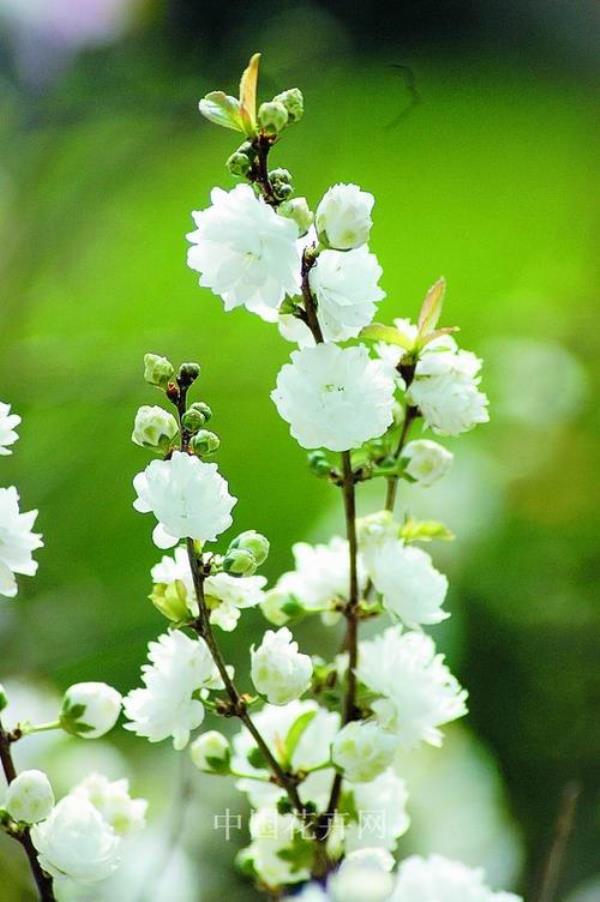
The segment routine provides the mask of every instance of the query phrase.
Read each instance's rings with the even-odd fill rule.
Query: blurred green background
[[[19,486],[25,508],[37,507],[45,543],[36,580],[21,579],[18,599],[0,604],[0,677],[27,706],[79,679],[105,679],[124,692],[137,684],[146,644],[165,624],[148,601],[149,569],[160,557],[150,540],[151,520],[133,513],[131,480],[147,457],[128,440],[136,408],[159,399],[142,380],[142,356],[148,350],[203,365],[197,398],[209,401],[222,442],[219,463],[237,497],[235,529],[258,528],[273,539],[266,574],[273,580],[291,564],[291,542],[325,538],[339,523],[335,491],[309,475],[304,457],[268,399],[277,371],[291,350],[274,328],[241,310],[228,315],[184,263],[191,210],[206,207],[212,185],[232,186],[223,164],[237,139],[200,119],[196,102],[210,88],[232,92],[250,52],[263,51],[262,98],[297,84],[305,93],[306,118],[275,149],[272,161],[293,171],[297,191],[314,204],[333,181],[354,181],[377,196],[372,245],[384,269],[385,299],[377,319],[416,315],[426,288],[442,273],[449,282],[444,324],[460,324],[462,345],[485,357],[484,385],[491,398],[492,423],[450,445],[457,455],[454,477],[433,492],[405,488],[399,506],[443,518],[458,534],[457,543],[432,552],[451,580],[451,622],[432,630],[471,697],[467,725],[450,733],[448,749],[412,763],[416,792],[406,849],[448,851],[470,861],[489,832],[484,864],[534,900],[565,784],[574,779],[582,789],[558,898],[599,900],[600,791],[600,614],[594,589],[598,570],[597,405],[593,402],[597,363],[593,81],[597,7],[593,3],[401,2],[385,13],[381,4],[156,2],[0,0],[0,286],[0,397],[24,417],[15,454],[2,460],[1,484]],[[213,812],[243,806],[231,787],[188,772],[171,752],[118,731],[100,750],[67,741],[47,766],[67,789],[84,763],[129,771],[134,792],[150,796],[152,830],[167,822],[172,842],[155,837],[156,849],[182,844],[178,876],[164,888],[164,899],[254,898],[231,871],[232,850],[211,830]],[[248,640],[265,623],[252,611],[223,643],[243,674]],[[12,847],[0,842],[0,868],[14,876],[0,887],[0,899],[28,899]],[[314,626],[301,634],[309,650],[335,648],[335,636],[316,638]],[[362,510],[377,510],[382,487],[368,488],[361,497]],[[173,784],[187,801],[185,822],[179,824],[171,798]],[[159,899],[147,870],[140,898]],[[145,846],[139,873],[158,857]]]

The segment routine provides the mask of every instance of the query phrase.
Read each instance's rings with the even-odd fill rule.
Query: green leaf
[[[306,869],[311,870],[313,864],[315,849],[315,843],[311,840],[304,838],[300,832],[296,832],[293,837],[292,842],[290,846],[277,852],[277,855],[280,859],[289,863],[292,873]]]
[[[401,526],[400,535],[402,539],[407,542],[416,541],[430,541],[435,539],[447,541],[453,540],[456,536],[442,522],[432,520],[418,521],[410,518]]]
[[[393,326],[389,326],[379,323],[372,323],[361,330],[359,337],[367,340],[378,341],[382,341],[386,343],[402,347],[405,351],[412,351],[413,347],[409,339]]]
[[[434,285],[429,289],[422,305],[418,321],[418,327],[419,337],[421,338],[434,330],[441,315],[446,286],[445,279],[442,277],[436,281]]]
[[[313,710],[304,713],[297,718],[290,728],[285,739],[284,746],[284,757],[287,765],[291,765],[294,754],[302,736],[309,725],[315,716],[317,712]]]
[[[259,66],[261,54],[256,52],[251,58],[248,65],[242,75],[240,86],[240,98],[239,102],[240,110],[240,120],[242,128],[249,137],[256,135],[256,109],[257,87]]]
[[[214,91],[206,95],[199,103],[199,107],[201,114],[210,121],[220,126],[234,130],[244,132],[241,113],[240,102],[235,98],[220,91]]]

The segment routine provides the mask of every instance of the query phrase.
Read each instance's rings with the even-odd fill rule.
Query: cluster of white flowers
[[[223,688],[221,678],[204,640],[200,638],[192,639],[180,631],[176,630],[160,636],[156,642],[150,642],[148,656],[150,663],[142,667],[142,679],[145,688],[133,689],[124,700],[124,711],[129,720],[125,728],[155,743],[172,736],[174,749],[182,749],[188,744],[190,732],[201,724],[205,715],[204,706],[198,695],[209,690]]]

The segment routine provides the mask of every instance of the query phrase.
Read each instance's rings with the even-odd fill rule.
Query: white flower
[[[132,799],[129,793],[129,784],[127,779],[122,779],[111,781],[103,775],[98,773],[93,773],[88,776],[71,791],[70,795],[79,798],[83,798],[92,803],[101,815],[120,836],[129,835],[145,827],[145,817],[148,804],[145,799]]]
[[[205,578],[204,589],[207,603],[211,609],[210,614],[210,622],[228,632],[234,630],[240,617],[240,610],[257,606],[263,601],[266,578],[262,576],[236,577],[222,572]]]
[[[228,739],[220,732],[213,730],[199,735],[190,747],[190,755],[193,763],[199,770],[210,773],[229,771],[229,764],[231,756],[231,749]]]
[[[437,654],[431,637],[415,632],[402,633],[401,627],[395,626],[370,640],[359,643],[358,678],[369,688],[383,697],[373,702],[371,706],[380,725],[397,736],[399,744],[405,748],[412,748],[422,741],[439,746],[442,742],[441,726],[464,715],[466,711],[466,694],[444,663],[443,655]]]
[[[431,486],[445,475],[451,466],[454,455],[438,443],[430,440],[423,439],[409,442],[401,452],[402,462],[406,461],[405,472],[418,483],[423,486]]]
[[[151,570],[151,576],[154,587],[152,598],[153,602],[164,612],[177,613],[172,619],[184,619],[187,615],[198,616],[199,610],[187,549],[183,546],[178,546],[174,551],[173,556],[165,555]],[[157,597],[164,598],[166,602],[171,602],[172,607],[157,604]]]
[[[472,353],[458,349],[455,341],[446,335],[443,340],[428,346],[418,360],[414,378],[407,392],[407,400],[421,411],[427,425],[435,432],[442,435],[456,435],[469,430],[479,423],[488,422],[489,417],[487,409],[488,399],[477,387],[480,381],[478,374],[483,362]]]
[[[397,748],[397,739],[392,735],[385,732],[375,723],[355,722],[349,723],[340,730],[332,745],[332,760],[343,772],[345,778],[352,783],[371,781],[385,770],[391,763]]]
[[[81,682],[73,685],[67,689],[64,695],[60,717],[60,721],[63,729],[87,739],[95,739],[104,735],[112,729],[116,723],[120,713],[122,701],[120,693],[112,687],[102,682]]]
[[[253,717],[253,721],[279,763],[296,771],[309,770],[329,760],[331,745],[339,728],[340,718],[338,712],[330,712],[318,706],[316,702],[296,700],[284,706],[267,705]],[[232,769],[252,776],[268,776],[269,772],[265,762],[261,761],[256,744],[246,729],[242,728],[233,740],[233,750]],[[314,801],[320,808],[327,803],[334,771],[328,768],[311,773],[299,787],[299,792],[303,801]],[[241,791],[247,793],[250,803],[255,807],[267,804],[274,804],[284,793],[281,788],[271,783],[241,778],[235,785]],[[285,743],[291,729],[300,718],[304,718],[304,728],[292,754],[290,762],[285,762]]]
[[[68,795],[56,805],[46,820],[31,828],[31,838],[38,852],[40,865],[54,878],[69,878],[87,886],[109,876],[118,865],[120,840],[116,833],[92,804],[85,798]]]
[[[297,244],[298,230],[294,222],[279,215],[261,199],[257,197],[249,185],[238,185],[228,193],[216,187],[211,194],[212,206],[205,210],[192,213],[197,229],[186,236],[193,246],[188,250],[188,267],[201,273],[200,285],[209,288],[223,299],[226,311],[242,305],[270,321],[276,321],[278,307],[286,294],[293,295],[299,291],[300,265],[300,249]]]
[[[522,902],[521,898],[511,893],[495,892],[485,885],[485,873],[480,869],[473,869],[459,862],[450,860],[438,855],[432,855],[427,859],[415,855],[406,859],[399,865],[396,885],[389,902]]]
[[[344,846],[347,854],[357,849],[376,847],[390,851],[396,848],[399,838],[406,833],[410,825],[410,819],[407,812],[408,795],[405,781],[390,768],[368,783],[356,783],[351,786],[354,808],[359,812],[366,812],[365,817],[358,822],[352,821],[346,825],[344,833]],[[374,817],[369,817],[369,812],[375,813]]]
[[[132,690],[124,700],[124,710],[130,721],[124,727],[154,743],[171,736],[175,750],[182,750],[188,744],[190,732],[201,724],[204,718],[204,705],[194,696],[199,690],[223,687],[218,672],[204,640],[190,638],[180,631],[176,630],[160,636],[156,642],[150,642],[148,656],[151,663],[142,667],[142,681],[146,687]]]
[[[153,448],[166,448],[179,432],[179,427],[173,415],[159,406],[152,406],[144,405],[138,409],[135,419],[132,440],[137,445]]]
[[[341,251],[359,247],[367,242],[372,224],[371,213],[374,203],[374,197],[369,193],[361,191],[359,187],[353,184],[337,184],[330,188],[323,197],[317,209],[315,223],[318,233],[324,236],[330,246]]]
[[[394,865],[394,860],[390,853],[380,848],[365,848],[350,853],[342,862],[339,868],[329,879],[327,885],[328,896],[334,902],[386,902],[394,886],[394,879],[391,873]]]
[[[21,422],[21,417],[15,414],[10,414],[11,406],[0,401],[0,454],[5,456],[13,453],[7,448],[18,440],[18,434],[14,431]]]
[[[302,826],[294,814],[280,814],[275,807],[264,807],[252,813],[249,826],[252,842],[245,852],[252,862],[255,870],[264,884],[274,888],[282,885],[295,883],[309,879],[310,871],[305,867],[299,867],[292,861],[287,860],[280,854],[292,846],[294,835],[301,832]]]
[[[134,487],[138,494],[133,506],[142,513],[153,512],[159,522],[153,533],[154,543],[161,548],[172,547],[179,540],[187,537],[204,541],[213,541],[232,524],[231,511],[237,500],[229,494],[226,482],[218,472],[216,464],[202,462],[197,458],[176,450],[169,460],[154,460],[134,478]]]
[[[300,697],[310,684],[313,669],[310,657],[299,652],[297,642],[293,641],[293,635],[287,627],[283,627],[277,631],[266,631],[260,646],[256,649],[251,647],[251,674],[254,685],[258,693],[265,696],[271,704],[283,705]]]
[[[9,784],[4,805],[10,816],[15,821],[30,824],[38,823],[49,816],[54,806],[54,794],[47,776],[41,770],[24,770]]]
[[[319,321],[325,341],[339,341],[357,336],[362,328],[372,321],[376,308],[376,303],[385,297],[385,293],[379,288],[378,281],[381,276],[382,271],[376,257],[364,246],[348,252],[328,250],[322,252],[309,272],[309,285],[317,300]]]
[[[448,587],[448,579],[433,567],[430,555],[421,549],[410,545],[406,545],[400,540],[388,539],[367,554],[368,569],[376,589],[383,597],[383,604],[390,613],[401,620],[409,627],[414,627],[420,624],[432,625],[440,622],[450,615],[442,609]]]
[[[19,509],[19,496],[15,487],[9,488],[0,488],[0,595],[14,597],[17,593],[17,585],[14,574],[20,574],[32,576],[36,573],[38,565],[32,558],[32,551],[43,546],[42,535],[31,532],[37,515],[37,510],[21,513]]]
[[[358,447],[368,440],[382,435],[393,421],[393,382],[385,375],[381,361],[369,359],[366,347],[360,346],[342,349],[333,344],[323,344],[293,352],[291,356],[292,363],[284,365],[278,376],[276,389],[270,394],[280,414],[290,425],[292,434],[303,448],[325,447],[333,451],[343,451]]]

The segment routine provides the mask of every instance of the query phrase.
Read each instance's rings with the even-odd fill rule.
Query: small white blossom
[[[263,807],[252,813],[249,826],[252,842],[245,852],[252,862],[255,870],[263,883],[270,887],[276,888],[283,885],[296,883],[309,879],[310,873],[307,867],[299,867],[292,861],[287,860],[280,854],[292,846],[294,834],[301,833],[302,826],[294,814],[280,814],[275,807]]]
[[[439,855],[432,855],[427,859],[415,855],[406,859],[399,864],[396,885],[389,902],[522,902],[521,898],[511,893],[492,891],[485,883],[484,870],[471,868],[459,862],[450,860]]]
[[[212,206],[205,210],[192,213],[197,229],[186,236],[192,245],[188,251],[188,267],[201,273],[200,285],[209,288],[223,299],[227,311],[242,305],[269,321],[277,320],[277,309],[284,297],[299,292],[300,249],[297,243],[298,229],[293,221],[279,215],[255,193],[249,185],[238,185],[229,193],[215,187],[211,195]]]
[[[118,867],[120,839],[92,803],[82,797],[68,795],[56,805],[46,820],[31,828],[31,838],[38,853],[40,866],[59,882],[66,878],[86,887],[106,878]]]
[[[423,486],[430,486],[442,478],[450,469],[454,455],[437,442],[424,439],[410,441],[401,452],[401,458],[405,465],[405,472],[418,483]]]
[[[12,452],[7,448],[18,440],[18,436],[15,430],[17,426],[21,423],[21,417],[15,414],[10,414],[11,406],[0,401],[0,455],[10,455]]]
[[[29,824],[36,824],[49,816],[54,806],[54,794],[47,775],[39,770],[32,769],[23,771],[9,784],[4,805],[10,816],[14,821]]]
[[[384,298],[385,294],[378,285],[382,270],[375,255],[370,253],[365,246],[346,252],[330,250],[323,251],[309,273],[309,285],[317,301],[319,321],[325,341],[340,341],[357,336],[362,328],[371,322],[376,310],[376,303]]]
[[[144,405],[138,409],[135,419],[132,440],[135,444],[146,447],[155,448],[167,447],[179,432],[179,427],[173,415],[159,406],[152,406]]]
[[[210,622],[228,632],[234,630],[240,617],[241,610],[259,605],[263,601],[266,578],[262,576],[236,577],[223,572],[205,578],[204,589],[207,602],[210,608]]]
[[[359,643],[358,678],[370,689],[381,696],[371,706],[380,725],[397,736],[400,746],[409,749],[424,741],[437,746],[442,744],[441,726],[464,715],[466,711],[466,694],[444,663],[443,655],[437,654],[432,639],[424,634],[415,632],[402,633],[401,627],[395,626],[370,640]]]
[[[129,835],[142,829],[145,825],[145,817],[148,804],[144,798],[132,799],[129,793],[129,784],[127,779],[122,779],[111,781],[104,775],[97,773],[91,773],[71,791],[70,795],[79,798],[83,798],[92,803],[104,819],[115,831],[120,836]]]
[[[395,859],[387,852],[379,848],[364,848],[353,852],[346,856],[338,869],[329,879],[327,885],[328,898],[335,902],[386,902],[394,886],[392,871]]]
[[[408,794],[405,781],[396,774],[393,769],[389,768],[370,782],[366,783],[356,783],[351,786],[355,810],[363,813],[358,822],[347,823],[344,833],[344,847],[347,854],[357,849],[376,847],[394,852],[400,837],[406,833],[410,825],[410,819],[407,812]]]
[[[385,770],[391,763],[397,748],[397,739],[392,735],[385,732],[375,723],[366,723],[354,721],[349,723],[340,730],[332,745],[332,760],[343,772],[345,778],[352,783],[365,783],[371,781]]]
[[[323,447],[333,451],[342,451],[358,447],[368,440],[382,435],[393,421],[393,382],[385,375],[381,361],[370,359],[366,347],[360,346],[342,349],[333,344],[322,344],[293,352],[291,356],[292,362],[284,365],[278,376],[276,389],[270,394],[280,414],[290,425],[292,434],[302,447],[309,449]]]
[[[151,663],[142,667],[142,681],[146,687],[132,690],[124,700],[124,710],[130,721],[124,727],[154,743],[171,736],[175,750],[182,750],[188,744],[190,732],[201,724],[204,718],[204,707],[201,701],[193,696],[200,690],[222,688],[222,684],[206,643],[201,639],[191,639],[179,630],[161,635],[156,642],[150,642],[148,657]]]
[[[138,496],[133,505],[135,509],[143,513],[152,512],[159,522],[153,533],[154,543],[161,548],[173,547],[180,539],[188,537],[198,540],[213,541],[232,524],[231,511],[237,500],[229,494],[226,481],[218,472],[216,464],[202,462],[197,458],[176,450],[169,460],[153,460],[143,472],[136,475],[133,483]]]
[[[104,735],[114,727],[121,711],[122,699],[120,693],[108,684],[101,682],[83,682],[74,684],[67,689],[64,695],[60,718],[61,724],[65,730],[87,739],[95,739]]]
[[[480,423],[488,422],[489,417],[487,409],[488,399],[478,388],[480,380],[479,373],[482,363],[473,353],[458,349],[455,341],[449,336],[444,336],[442,340],[432,342],[418,360],[414,378],[407,392],[407,398],[411,404],[419,408],[427,424],[435,433],[443,435],[456,435],[470,430]]]
[[[19,496],[15,487],[0,488],[0,595],[14,597],[17,593],[17,583],[14,574],[20,574],[32,576],[37,572],[38,564],[32,558],[32,551],[43,546],[42,536],[31,531],[37,516],[37,510],[21,513],[19,509]]]
[[[434,568],[430,555],[421,549],[410,545],[406,545],[400,540],[388,539],[378,547],[371,550],[367,556],[369,573],[376,589],[383,597],[383,604],[389,612],[410,627],[436,624],[447,618],[449,614],[442,610],[448,587],[448,579]]]
[[[367,242],[372,224],[371,213],[374,203],[373,194],[361,191],[359,187],[353,184],[336,184],[327,191],[320,202],[316,212],[315,224],[319,235],[322,235],[331,247],[342,251],[359,247]]]
[[[210,773],[221,768],[228,770],[231,753],[229,741],[222,733],[212,730],[199,735],[190,746],[190,755],[193,763],[199,770]]]
[[[251,647],[251,674],[256,691],[265,696],[271,704],[284,705],[300,697],[310,684],[313,669],[310,657],[299,652],[297,642],[293,641],[293,635],[287,627],[283,627],[277,631],[266,631],[260,646],[256,649]]]

